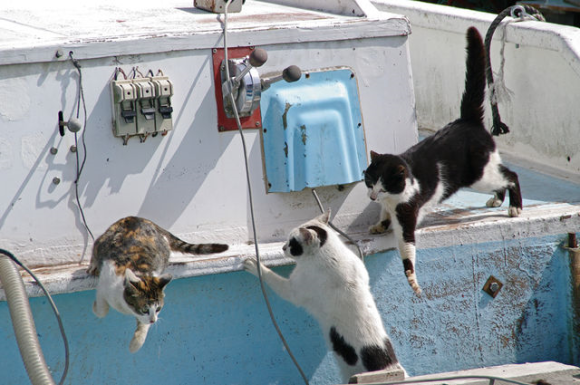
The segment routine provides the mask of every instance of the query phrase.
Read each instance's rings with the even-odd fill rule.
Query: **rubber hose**
[[[19,348],[29,379],[33,385],[56,385],[47,366],[38,340],[35,326],[28,299],[20,273],[12,261],[6,256],[0,253],[0,280],[6,295],[14,331]]]

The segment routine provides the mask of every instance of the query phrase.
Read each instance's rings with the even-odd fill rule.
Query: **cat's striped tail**
[[[191,254],[208,254],[219,253],[228,250],[229,246],[226,244],[210,243],[206,243],[194,244],[188,243],[170,234],[169,235],[169,244],[172,250],[174,251]]]
[[[486,82],[485,71],[486,65],[484,44],[481,35],[475,27],[469,27],[466,35],[467,45],[466,49],[467,53],[466,64],[465,87],[461,103],[461,113],[460,118],[466,120],[474,122],[483,123],[484,111],[483,102],[484,104]]]

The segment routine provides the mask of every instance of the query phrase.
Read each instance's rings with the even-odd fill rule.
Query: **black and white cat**
[[[417,280],[415,270],[415,229],[429,209],[446,199],[463,187],[469,187],[482,192],[493,192],[495,196],[486,202],[487,207],[499,207],[503,202],[506,190],[510,191],[508,216],[518,216],[522,209],[522,198],[517,174],[511,171],[503,165],[492,137],[483,124],[484,111],[483,106],[486,82],[485,75],[485,53],[481,35],[473,26],[467,30],[467,51],[465,89],[462,98],[460,110],[460,118],[450,123],[433,135],[423,140],[400,155],[381,154],[371,151],[371,163],[364,173],[368,194],[371,200],[378,202],[382,205],[379,222],[370,228],[370,233],[384,233],[391,224],[398,242],[398,247],[409,284],[418,295],[422,292]]]
[[[328,224],[330,212],[326,213],[292,230],[283,249],[285,254],[296,261],[296,265],[289,277],[285,278],[277,274],[265,266],[261,267],[263,279],[279,296],[297,306],[305,308],[318,322],[323,332],[327,345],[334,351],[345,382],[356,373],[386,369],[405,369],[399,364],[390,340],[386,332],[369,287],[369,277],[364,264],[339,238],[337,234]],[[253,258],[247,258],[244,262],[244,269],[257,276],[257,261]]]

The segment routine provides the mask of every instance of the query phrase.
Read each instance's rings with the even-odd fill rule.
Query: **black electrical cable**
[[[330,227],[336,231],[350,242],[355,245],[359,254],[359,258],[364,261],[364,255],[361,248],[360,247],[357,242],[356,242],[344,232],[338,228],[329,220],[328,224],[329,224]],[[313,194],[322,213],[323,211],[324,213],[324,209],[322,204],[315,189],[313,187],[312,192]]]
[[[78,183],[85,165],[87,157],[87,150],[85,136],[87,124],[87,115],[86,104],[84,96],[82,73],[81,66],[78,60],[74,59],[72,51],[69,51],[69,56],[79,75],[79,82],[77,100],[77,112],[76,114],[77,120],[80,116],[80,108],[82,104],[84,118],[83,131],[81,135],[82,146],[83,148],[83,159],[80,163],[78,147],[78,137],[77,132],[74,133],[76,152],[75,151],[76,161],[76,169],[75,192],[76,200],[84,227],[94,242],[94,236],[88,225],[82,204],[80,202]]]
[[[44,293],[48,300],[57,319],[61,335],[62,335],[65,351],[65,364],[62,376],[59,385],[63,384],[68,372],[69,364],[69,356],[70,358],[68,341],[62,321],[60,314],[50,294],[36,275],[10,252],[4,249],[0,249],[0,254],[3,254],[9,258],[15,263],[27,272],[35,281]]]
[[[527,16],[539,21],[545,21],[545,20],[541,13],[533,7],[526,5],[515,5],[507,8],[498,14],[489,27],[485,39],[485,48],[487,64],[486,69],[486,77],[490,92],[490,100],[493,124],[492,123],[491,134],[495,136],[508,133],[510,128],[502,122],[497,105],[497,100],[495,94],[495,88],[493,74],[491,66],[490,49],[492,37],[496,29],[504,18],[511,14],[514,17],[523,18]]]

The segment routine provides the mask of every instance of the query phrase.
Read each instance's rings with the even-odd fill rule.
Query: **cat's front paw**
[[[243,262],[243,266],[244,270],[256,276],[258,275],[257,266],[257,260],[251,257],[247,257]]]
[[[131,341],[129,347],[130,352],[133,353],[137,352],[143,345],[147,337],[148,332],[150,325],[144,324],[140,324],[138,321],[137,328]]]
[[[522,211],[522,208],[517,207],[513,206],[510,206],[508,209],[508,215],[511,217],[516,217],[520,215]]]
[[[93,312],[98,318],[102,318],[106,316],[107,315],[109,310],[109,306],[107,302],[103,301],[99,303],[96,299],[93,304]]]
[[[372,234],[382,234],[388,231],[389,226],[387,225],[391,223],[389,221],[389,223],[385,225],[385,222],[387,221],[382,221],[370,227],[369,228],[369,232]]]

